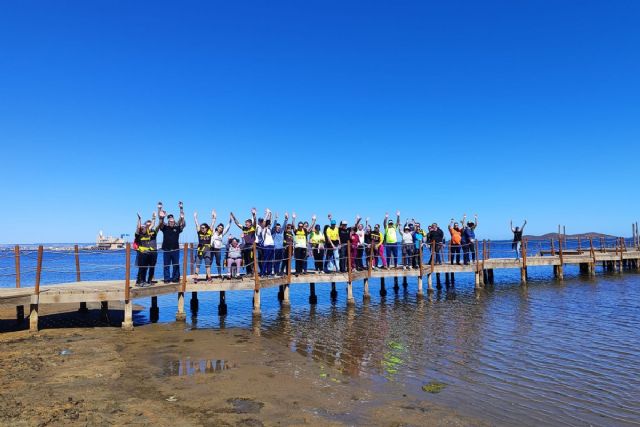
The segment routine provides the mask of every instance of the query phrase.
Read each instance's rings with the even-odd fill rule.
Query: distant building
[[[123,249],[125,246],[125,242],[122,235],[118,238],[116,238],[111,236],[105,237],[102,231],[100,231],[96,242],[97,249],[106,250],[112,250]]]

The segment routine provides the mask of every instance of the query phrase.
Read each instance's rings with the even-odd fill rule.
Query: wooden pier
[[[152,298],[152,310],[157,310],[157,296],[175,294],[178,298],[176,321],[185,321],[184,301],[186,293],[192,293],[192,304],[197,304],[197,292],[218,292],[220,296],[218,314],[227,314],[226,292],[242,290],[253,290],[252,315],[259,316],[261,312],[261,289],[280,287],[279,298],[284,305],[290,304],[290,288],[302,289],[307,285],[310,305],[317,303],[316,283],[332,283],[332,297],[335,297],[335,283],[347,283],[347,304],[355,304],[352,285],[355,281],[363,281],[363,299],[370,299],[371,279],[378,280],[380,284],[380,295],[386,295],[385,280],[392,280],[397,290],[400,277],[405,287],[408,277],[417,277],[417,296],[422,296],[424,292],[433,292],[434,286],[439,287],[443,276],[446,284],[454,283],[456,274],[470,274],[474,276],[475,289],[480,289],[493,283],[494,270],[520,270],[520,283],[527,284],[527,271],[528,267],[551,266],[555,278],[563,281],[565,265],[579,265],[581,274],[595,275],[597,265],[609,271],[640,270],[640,251],[637,245],[629,247],[621,237],[613,249],[604,245],[597,248],[592,240],[583,246],[579,241],[576,249],[566,250],[566,241],[550,241],[551,250],[541,250],[534,254],[529,250],[527,241],[523,243],[520,259],[491,257],[491,242],[485,241],[476,244],[476,253],[480,258],[466,265],[451,264],[451,252],[442,254],[442,263],[435,263],[434,246],[419,250],[419,268],[407,269],[400,268],[376,269],[369,265],[367,269],[357,271],[349,266],[346,273],[311,272],[299,275],[292,274],[291,258],[289,258],[288,274],[278,277],[260,278],[255,268],[253,274],[244,276],[240,279],[216,279],[195,282],[193,276],[187,274],[187,262],[189,258],[189,245],[185,244],[182,256],[182,274],[180,283],[163,284],[159,283],[146,287],[133,287],[131,281],[131,249],[128,243],[126,247],[125,275],[122,280],[80,281],[80,267],[77,246],[75,250],[76,282],[40,286],[44,250],[39,246],[34,287],[22,287],[20,281],[20,251],[16,246],[16,288],[0,288],[0,307],[15,307],[19,323],[25,319],[25,306],[29,309],[27,315],[31,331],[38,331],[38,307],[42,304],[63,304],[76,303],[86,310],[86,303],[100,302],[106,310],[110,301],[124,302],[123,330],[133,330],[132,301],[141,298]],[[423,255],[429,255],[430,259],[425,263]],[[426,277],[426,290],[422,285]]]

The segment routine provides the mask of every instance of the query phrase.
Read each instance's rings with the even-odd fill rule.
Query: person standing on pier
[[[382,264],[382,268],[387,268],[387,263],[385,255],[384,246],[384,237],[380,229],[380,225],[376,223],[373,230],[371,233],[371,243],[374,249],[373,252],[373,256],[371,261],[373,269],[378,269],[378,262],[377,258],[380,257]]]
[[[263,257],[261,265],[261,276],[273,276],[274,259],[275,251],[271,225],[272,217],[272,212],[268,209],[266,209],[264,223],[261,229],[259,239],[262,243],[262,257]]]
[[[152,213],[152,220],[147,220],[143,225],[141,222],[141,217],[139,213],[137,214],[138,220],[134,240],[134,248],[137,252],[136,259],[136,265],[138,268],[136,286],[142,287],[151,285],[153,280],[155,265],[157,258],[157,228],[155,228],[156,213]]]
[[[513,220],[510,221],[510,227],[513,234],[512,250],[514,250],[516,255],[516,259],[519,260],[520,256],[523,232],[525,227],[527,223],[526,218],[522,226],[523,227],[513,227]]]
[[[324,248],[325,244],[325,237],[320,225],[316,224],[310,235],[309,241],[311,245],[314,262],[315,270],[317,274],[321,273],[323,270]]]
[[[406,222],[401,233],[402,243],[402,263],[403,269],[408,269],[412,268],[412,264],[414,244],[414,238],[412,229],[412,224]]]
[[[307,261],[307,238],[309,233],[309,229],[304,227],[304,224],[301,220],[298,224],[298,228],[295,230],[294,241],[295,271],[296,276],[304,272],[304,265]],[[315,228],[316,216],[312,215],[312,222],[310,228]],[[292,219],[295,223],[296,214],[292,212]]]
[[[180,255],[179,238],[180,234],[184,229],[186,225],[182,202],[179,201],[180,218],[177,224],[172,214],[167,215],[163,208],[162,202],[158,203],[159,230],[163,232],[163,239],[161,248],[163,252],[163,283],[178,283],[180,279]],[[163,222],[166,216],[167,223]]]
[[[336,253],[340,245],[339,231],[336,225],[336,220],[333,218],[331,213],[329,213],[328,218],[330,222],[330,226],[325,226],[324,233],[325,231],[325,262],[324,266],[325,272],[338,271],[338,266],[336,258]],[[333,267],[333,271],[329,268],[332,263]]]
[[[384,227],[384,245],[386,249],[387,263],[387,268],[390,268],[393,260],[394,268],[397,268],[398,264],[397,230],[396,226],[393,221],[389,220],[389,215],[387,212],[383,223]],[[397,226],[399,226],[400,218],[400,210],[395,213],[397,217],[396,222]]]
[[[253,245],[256,240],[256,208],[251,209],[252,218],[246,220],[243,227],[232,212],[231,213],[232,218],[237,227],[241,229],[243,233],[242,237],[243,239],[243,247],[242,251],[243,259],[247,275],[248,274],[252,274],[254,266],[253,263]]]
[[[462,219],[463,229],[461,241],[463,252],[464,265],[468,265],[470,261],[476,262],[476,256],[475,245],[476,241],[475,230],[477,226],[478,222],[478,217],[476,213],[474,216],[474,222],[467,222],[465,226],[466,217],[466,213]]]
[[[437,223],[433,223],[427,236],[427,242],[431,247],[435,247],[435,264],[442,264],[442,249],[444,245],[444,233],[439,227]],[[433,252],[432,250],[431,257],[434,256]]]
[[[421,223],[415,223],[413,236],[414,242],[414,255],[412,259],[412,265],[414,269],[420,268],[420,264],[422,260],[420,256],[420,249],[423,244],[426,235],[425,231],[421,229]]]
[[[278,222],[278,214],[276,211],[275,218],[275,224],[272,229],[271,232],[274,242],[274,256],[273,271],[275,275],[281,275],[284,269],[285,256],[284,239],[284,231],[287,226],[288,217],[288,213],[285,212],[285,217],[284,226]]]
[[[218,277],[222,278],[222,269],[223,265],[222,250],[225,245],[223,239],[225,235],[229,232],[232,220],[230,217],[227,225],[225,227],[223,223],[218,224],[213,232],[211,242],[212,240],[212,254],[215,261],[218,275]],[[212,224],[214,224],[216,220],[216,213],[214,209]]]
[[[450,233],[451,239],[451,264],[455,264],[460,265],[460,256],[462,237],[462,231],[459,227],[459,225],[452,217],[450,223],[448,227]]]
[[[197,252],[196,263],[195,261],[194,281],[198,281],[199,269],[200,265],[204,259],[207,282],[211,280],[211,266],[213,257],[212,246],[212,242],[213,232],[211,228],[207,223],[199,224],[198,219],[197,212],[194,212],[194,219],[196,227],[198,240]],[[212,224],[215,222],[216,216],[215,210],[212,210]]]
[[[351,229],[345,220],[341,220],[340,226],[338,230],[339,242],[339,262],[340,272],[344,273],[347,272],[347,266],[350,261],[348,258],[348,252],[347,247],[351,242]],[[359,225],[361,217],[358,214],[355,225],[356,227]]]
[[[365,269],[365,265],[363,261],[363,257],[365,254],[366,245],[365,242],[365,228],[369,227],[368,222],[370,218],[366,218],[364,227],[360,222],[357,227],[357,232],[359,240],[359,244],[357,248],[356,255],[356,270],[361,270]]]

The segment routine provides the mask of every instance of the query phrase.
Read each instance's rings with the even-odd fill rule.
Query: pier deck
[[[220,292],[225,314],[224,291],[253,291],[253,315],[260,314],[260,288],[283,287],[282,303],[289,304],[289,289],[292,285],[324,283],[348,283],[348,303],[355,303],[350,284],[360,280],[365,281],[365,299],[369,293],[368,283],[369,279],[381,279],[381,292],[385,292],[384,280],[392,277],[396,285],[399,278],[418,277],[418,294],[423,295],[422,278],[427,277],[427,291],[433,291],[433,274],[440,281],[440,274],[444,274],[448,283],[449,277],[453,281],[456,273],[470,273],[475,275],[475,288],[481,288],[487,283],[493,283],[493,270],[516,269],[521,270],[521,281],[526,284],[528,267],[541,266],[551,266],[555,277],[563,279],[562,269],[564,265],[580,265],[581,271],[595,275],[595,265],[601,264],[612,271],[626,268],[640,269],[640,249],[626,249],[614,252],[589,250],[581,251],[571,250],[564,254],[560,251],[542,251],[536,255],[519,258],[498,258],[480,259],[467,265],[423,263],[420,268],[408,269],[402,268],[355,270],[344,273],[316,273],[311,271],[300,275],[291,274],[278,277],[261,278],[254,274],[244,276],[240,279],[226,279],[214,278],[209,281],[195,281],[194,276],[186,274],[186,259],[184,263],[184,273],[180,283],[165,284],[160,282],[148,287],[132,287],[130,280],[80,281],[43,286],[12,288],[0,288],[0,307],[16,307],[19,321],[24,314],[24,306],[30,306],[30,329],[35,332],[38,328],[38,304],[58,304],[100,302],[104,305],[111,301],[123,301],[125,311],[123,329],[133,328],[131,317],[131,300],[174,294],[178,294],[178,307],[177,320],[184,319],[184,294],[188,292]],[[315,286],[311,286],[310,302],[315,298]],[[131,276],[128,266],[126,275]]]

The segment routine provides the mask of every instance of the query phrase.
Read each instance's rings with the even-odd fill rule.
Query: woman
[[[356,226],[350,228],[349,245],[350,243],[350,264],[352,270],[356,269],[359,270],[357,267],[356,261],[358,250],[360,243],[360,239],[358,234],[358,230]]]
[[[216,264],[217,269],[218,277],[222,277],[222,249],[224,245],[223,240],[224,237],[229,231],[232,221],[231,216],[227,225],[226,228],[222,223],[218,224],[216,228],[213,232],[211,240],[212,244],[212,254]],[[216,214],[214,209],[212,223],[215,223],[216,218]]]
[[[324,251],[325,241],[324,233],[321,230],[321,226],[317,223],[310,235],[310,244],[311,244],[314,261],[315,270],[318,274],[322,272],[323,268]]]
[[[238,239],[234,238],[231,238],[229,243],[227,246],[227,258],[228,278],[238,278],[243,256],[242,251],[240,247]],[[236,266],[233,272],[232,270],[232,266]]]
[[[262,260],[263,270],[260,276],[272,276],[274,272],[274,258],[275,252],[274,239],[272,234],[271,221],[272,216],[271,211],[267,208],[263,226],[260,230],[260,240],[262,243],[262,254],[263,258]]]
[[[198,239],[197,256],[195,264],[195,273],[194,282],[198,282],[199,268],[201,263],[204,259],[206,274],[206,280],[211,281],[210,273],[212,261],[212,237],[213,233],[210,227],[207,223],[199,224],[198,221],[197,212],[194,212],[194,219],[196,227]],[[212,211],[212,220],[215,221],[215,211]]]

